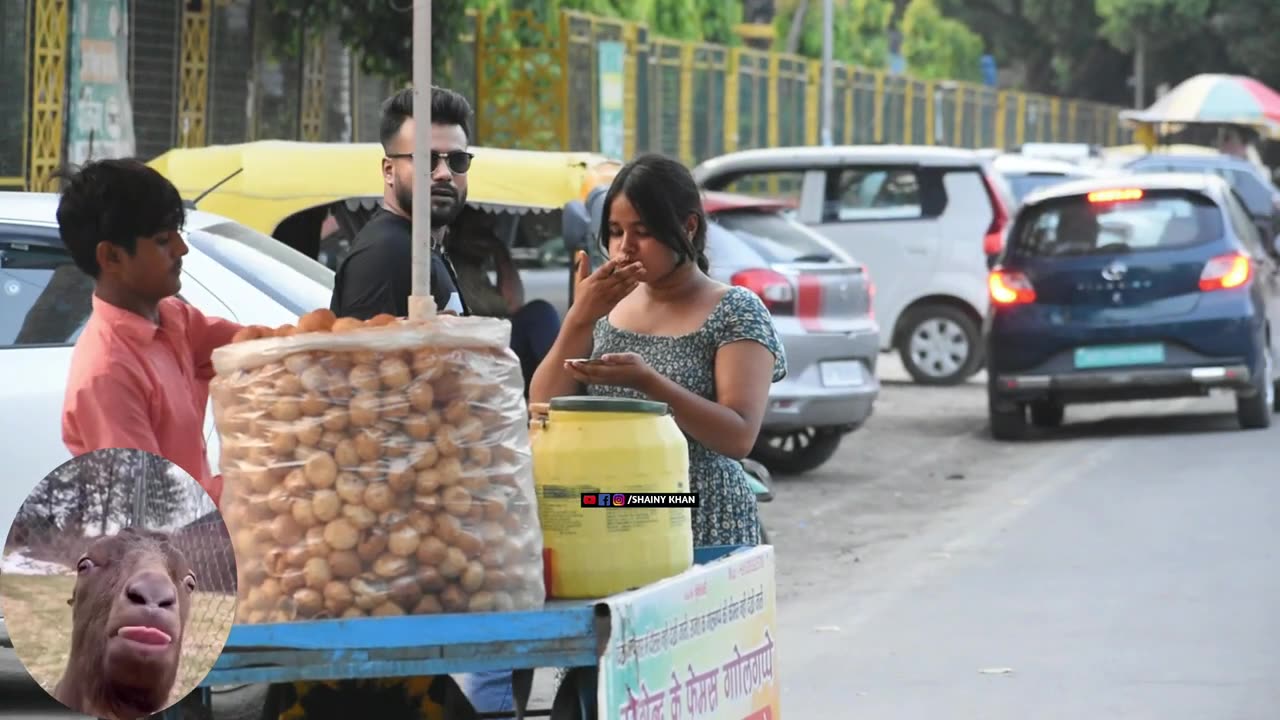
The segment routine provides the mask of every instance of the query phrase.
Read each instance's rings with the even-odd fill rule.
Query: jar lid
[[[636,413],[656,415],[665,415],[669,412],[667,404],[653,401],[614,397],[590,396],[563,396],[551,400],[550,407],[551,411]]]

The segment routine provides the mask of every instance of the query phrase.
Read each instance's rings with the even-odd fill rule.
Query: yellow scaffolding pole
[[[885,73],[881,70],[874,70],[874,100],[873,104],[874,110],[874,138],[876,143],[882,143],[884,140],[884,116],[885,99],[884,95],[885,91]]]
[[[740,103],[740,76],[741,48],[729,48],[727,55],[727,65],[725,73],[725,109],[723,119],[723,141],[725,153],[733,152],[738,149],[738,142]]]
[[[694,63],[695,47],[692,42],[685,42],[681,44],[680,63],[680,84],[679,95],[681,104],[678,130],[679,134],[678,144],[680,157],[685,163],[692,164],[694,159],[693,124],[694,98]]]
[[[64,115],[67,72],[67,45],[70,5],[69,0],[35,0],[34,42],[34,58],[32,98],[31,156],[28,186],[35,191],[51,190],[56,186],[52,176],[61,167],[64,136]]]

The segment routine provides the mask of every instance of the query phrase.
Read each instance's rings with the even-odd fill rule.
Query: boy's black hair
[[[101,270],[96,258],[96,246],[103,241],[111,242],[133,256],[139,238],[153,236],[163,231],[180,230],[185,222],[185,206],[175,186],[156,170],[135,159],[107,159],[88,163],[73,173],[63,173],[63,187],[57,213],[61,239],[77,266],[96,279]]]
[[[459,125],[470,142],[470,121],[472,109],[465,97],[454,91],[444,88],[433,86],[431,101],[431,123],[437,125]],[[413,116],[414,97],[412,88],[405,88],[386,99],[383,104],[380,128],[380,140],[385,150],[389,150],[389,144],[401,128],[405,120]]]

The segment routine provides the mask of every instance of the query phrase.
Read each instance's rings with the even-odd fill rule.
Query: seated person
[[[560,329],[560,319],[555,308],[544,300],[525,301],[523,284],[509,250],[496,232],[494,216],[466,206],[445,235],[445,250],[454,266],[460,293],[466,300],[470,314],[509,319],[512,325],[511,348],[520,359],[526,390],[538,365],[550,350]],[[491,264],[497,272],[496,284],[490,280],[488,271]]]

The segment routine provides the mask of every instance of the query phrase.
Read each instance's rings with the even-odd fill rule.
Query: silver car
[[[705,193],[704,207],[709,215],[707,253],[714,279],[750,288],[765,301],[784,344],[788,365],[788,377],[772,386],[763,427],[752,457],[776,474],[798,474],[818,468],[833,455],[845,435],[857,429],[871,416],[880,385],[875,373],[880,341],[879,328],[872,309],[873,286],[866,268],[823,237],[793,219],[786,205],[756,198],[720,193]],[[591,253],[593,268],[604,261],[603,249],[595,242],[602,217],[605,188],[597,188],[588,198],[589,215],[569,220],[575,214],[566,207],[565,242],[572,251],[582,246]]]

